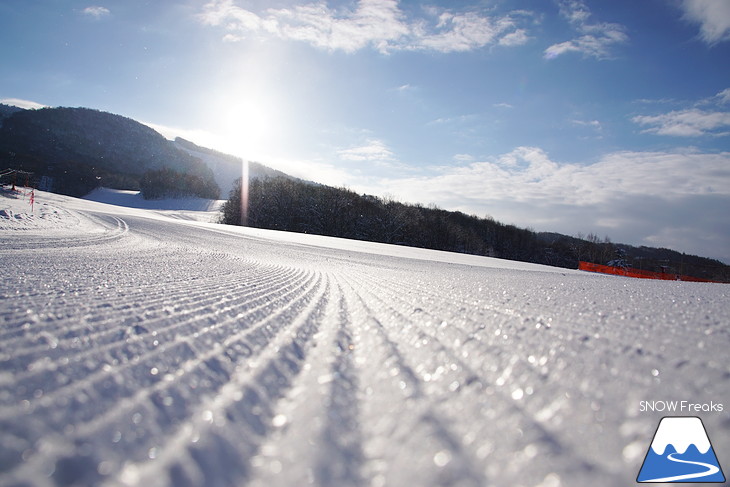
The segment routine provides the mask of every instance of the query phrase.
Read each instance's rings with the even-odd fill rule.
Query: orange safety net
[[[579,261],[579,270],[624,276],[629,277],[649,279],[670,280],[675,280],[701,282],[718,282],[679,274],[661,272],[655,272],[637,269],[611,266],[597,264],[581,261]]]

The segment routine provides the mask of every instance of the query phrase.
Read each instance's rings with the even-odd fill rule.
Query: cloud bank
[[[613,240],[638,245],[663,246],[686,252],[718,258],[730,263],[730,216],[726,211],[730,202],[730,152],[714,154],[688,150],[661,152],[645,152],[623,151],[609,154],[592,164],[585,165],[554,162],[542,149],[535,147],[520,147],[491,160],[472,162],[465,165],[434,167],[434,174],[408,178],[381,180],[371,189],[398,195],[408,202],[434,202],[449,209],[457,209],[482,216],[489,214],[501,221],[534,227],[542,231],[555,231],[572,234],[593,232],[600,235],[609,235]]]

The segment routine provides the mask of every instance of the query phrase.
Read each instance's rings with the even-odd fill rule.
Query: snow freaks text
[[[713,412],[723,412],[723,403],[716,403],[712,401],[708,403],[695,403],[684,400],[659,400],[655,401],[639,401],[639,412],[661,412],[684,413]]]

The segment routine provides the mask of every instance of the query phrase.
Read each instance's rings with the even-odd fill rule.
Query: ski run
[[[662,412],[640,410],[641,401],[725,402],[725,412],[701,413],[720,463],[730,465],[730,360],[730,286],[720,284],[630,279],[489,258],[215,224],[215,212],[129,208],[36,191],[33,213],[24,195],[0,194],[0,486],[25,486],[466,486],[544,487],[633,485]]]

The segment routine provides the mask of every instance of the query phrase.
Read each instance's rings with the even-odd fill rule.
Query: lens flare
[[[242,164],[241,191],[241,196],[240,200],[241,204],[241,226],[248,226],[249,197],[249,162],[243,159]]]

